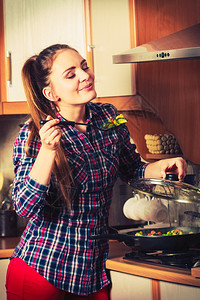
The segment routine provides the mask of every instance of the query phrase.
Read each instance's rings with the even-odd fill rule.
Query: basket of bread
[[[145,138],[146,142],[147,150],[148,148],[149,153],[154,154],[174,154],[179,155],[177,154],[182,154],[180,147],[174,135],[170,134],[146,134],[144,138]]]

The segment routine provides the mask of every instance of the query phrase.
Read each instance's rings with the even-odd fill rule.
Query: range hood
[[[149,62],[160,61],[194,59],[200,59],[200,23],[195,25],[174,33],[159,39],[152,41],[129,50],[123,53],[117,55],[113,55],[113,64],[124,63],[130,63]]]

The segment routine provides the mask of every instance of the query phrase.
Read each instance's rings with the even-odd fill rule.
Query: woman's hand
[[[148,164],[145,170],[145,178],[161,178],[165,179],[166,175],[166,173],[170,173],[177,174],[179,178],[179,180],[183,180],[187,173],[187,165],[186,161],[182,158],[181,157],[177,157],[175,158],[165,159],[158,161],[154,163],[150,163],[149,166]]]
[[[55,119],[52,119],[49,115],[46,120],[50,120],[48,122],[43,125],[39,132],[42,144],[34,164],[30,172],[30,176],[41,184],[48,185],[50,181],[51,175],[54,165],[55,161],[56,151],[60,142],[61,135],[61,131],[60,127],[55,124],[59,124],[59,120]]]
[[[60,142],[61,134],[61,130],[60,126],[56,126],[59,122],[59,120],[57,119],[52,119],[49,115],[46,119],[46,120],[50,120],[42,126],[39,132],[40,137],[42,144],[43,147],[49,150],[56,151]]]
[[[177,174],[179,178],[179,180],[183,180],[187,173],[187,165],[186,161],[182,158],[181,157],[177,157],[175,158],[160,160],[161,176],[164,180],[167,172],[168,173]]]

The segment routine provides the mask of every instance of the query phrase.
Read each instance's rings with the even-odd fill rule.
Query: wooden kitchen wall
[[[144,97],[147,102],[151,103],[163,123],[165,128],[174,134],[178,140],[185,157],[187,159],[196,164],[200,164],[200,60],[185,60],[183,61],[178,61],[143,63],[137,63],[137,93]],[[200,22],[200,1],[196,0],[135,0],[136,16],[136,40],[138,45],[151,41]]]

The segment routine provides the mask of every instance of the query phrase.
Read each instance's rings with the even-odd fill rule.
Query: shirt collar
[[[97,115],[98,115],[96,111],[94,109],[93,111],[92,105],[89,104],[91,103],[87,103],[86,106],[86,122],[84,123],[88,123],[91,122],[94,116]],[[61,112],[57,112],[57,116],[59,120],[64,120],[64,116],[63,118],[62,115],[59,113]]]

